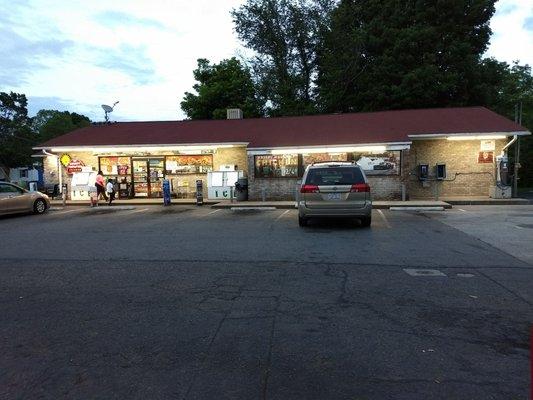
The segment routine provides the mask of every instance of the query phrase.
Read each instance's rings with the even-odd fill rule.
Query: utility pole
[[[518,172],[520,168],[520,138],[518,135],[515,145],[515,159],[513,175],[513,189],[514,197],[518,197]],[[515,105],[515,122],[521,126],[522,120],[522,102],[520,102]]]

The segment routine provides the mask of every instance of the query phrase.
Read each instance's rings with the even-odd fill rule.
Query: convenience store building
[[[131,197],[162,197],[162,179],[170,179],[173,194],[179,197],[194,197],[196,180],[203,180],[204,188],[208,188],[208,172],[223,170],[240,170],[249,179],[249,200],[294,200],[296,188],[306,166],[318,161],[355,161],[365,170],[375,199],[400,199],[403,191],[410,198],[434,198],[436,193],[442,196],[488,196],[490,187],[495,185],[495,161],[511,138],[531,134],[525,128],[483,107],[469,107],[376,112],[275,118],[193,121],[127,122],[92,125],[53,139],[34,148],[44,157],[44,184],[70,183],[73,173],[85,169],[102,170],[105,176],[129,184]],[[446,165],[446,180],[436,180],[436,164]],[[426,179],[420,180],[420,166],[428,166]]]

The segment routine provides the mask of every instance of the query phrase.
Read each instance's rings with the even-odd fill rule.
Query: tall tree
[[[44,109],[39,111],[32,119],[31,127],[38,135],[38,141],[43,142],[64,134],[79,128],[88,126],[92,123],[89,118],[83,115],[66,111],[48,110]]]
[[[25,95],[12,92],[8,93],[0,92],[0,166],[7,174],[10,167],[22,166],[31,164],[31,148],[34,144],[35,136],[30,128],[30,120],[27,113],[27,100]]]
[[[236,32],[246,46],[257,54],[250,62],[262,96],[268,103],[268,115],[297,115],[315,113],[313,82],[316,72],[316,50],[319,43],[319,32],[327,26],[327,17],[333,6],[334,0],[248,0],[245,4],[232,12]]]
[[[479,84],[485,86],[484,90],[486,94],[487,103],[483,103],[495,111],[509,118],[514,120],[516,111],[521,108],[522,110],[521,121],[522,125],[533,132],[533,77],[532,68],[528,65],[520,65],[517,61],[511,66],[504,62],[499,62],[493,59],[485,59],[481,69],[482,77]],[[519,173],[520,178],[519,183],[521,187],[533,187],[533,137],[527,136],[520,139],[521,143],[520,158],[520,162],[522,166]],[[515,155],[514,153],[515,147],[514,146],[509,150],[514,160]]]
[[[196,83],[193,87],[197,94],[186,92],[181,103],[182,110],[192,119],[221,119],[226,118],[226,108],[242,108],[245,118],[263,116],[263,105],[258,96],[249,71],[236,57],[222,61],[218,64],[211,64],[207,59],[199,59],[197,69],[193,72]]]
[[[332,14],[331,29],[325,31],[319,53],[319,73],[317,83],[321,110],[329,112],[360,111],[462,105],[471,104],[476,97],[473,91],[478,66],[489,41],[490,33],[489,21],[494,12],[494,0],[342,0]]]

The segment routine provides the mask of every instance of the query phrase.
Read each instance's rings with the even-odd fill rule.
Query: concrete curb
[[[390,207],[389,209],[392,211],[443,211],[446,209],[443,207]]]

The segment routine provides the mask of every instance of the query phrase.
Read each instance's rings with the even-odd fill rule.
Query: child
[[[109,197],[109,200],[108,205],[111,206],[113,199],[114,201],[115,195],[115,190],[114,185],[112,179],[109,179],[107,184],[106,187],[106,191]]]

